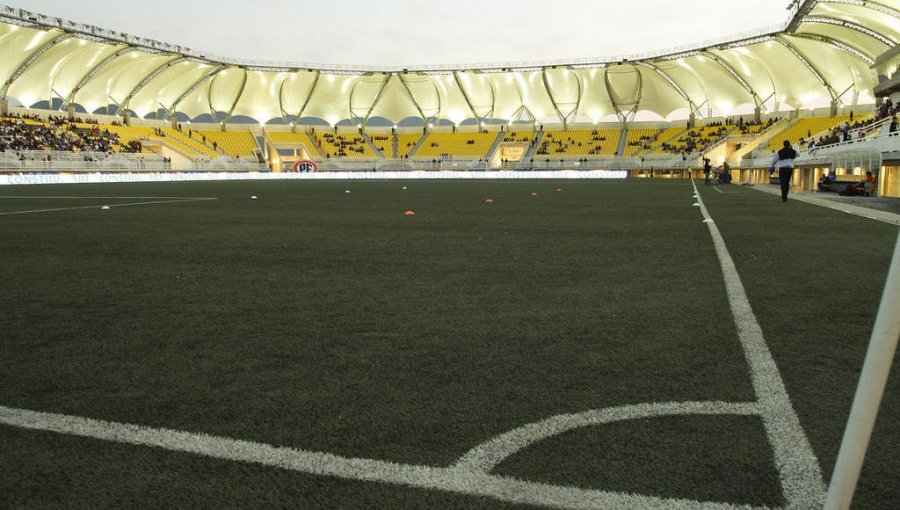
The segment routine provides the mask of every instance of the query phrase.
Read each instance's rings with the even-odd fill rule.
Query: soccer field
[[[9,508],[173,507],[178,508],[655,508],[814,507],[833,467],[898,232],[896,226],[736,186],[698,189],[705,207],[696,207],[690,181],[310,181],[9,186],[0,189],[0,504]],[[900,389],[895,372],[887,391],[853,507],[890,510],[900,506]],[[725,270],[703,211],[712,218],[737,272]],[[753,312],[733,314],[742,297]]]

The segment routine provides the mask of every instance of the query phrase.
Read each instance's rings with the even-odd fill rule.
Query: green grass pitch
[[[330,454],[419,466],[448,467],[477,445],[505,432],[561,414],[652,402],[714,401],[747,402],[755,398],[710,233],[693,203],[689,181],[253,181],[249,182],[27,186],[0,188],[0,315],[0,406],[193,432]],[[797,414],[826,477],[830,477],[897,235],[894,226],[734,186],[721,193],[699,190],[724,237]],[[317,475],[152,448],[0,425],[0,507],[13,508],[177,507],[182,508],[532,508],[481,496]],[[505,459],[491,473],[551,485],[683,499],[774,507],[786,504],[765,430],[757,416],[696,416],[646,418],[578,429],[546,439]],[[861,479],[854,508],[891,509],[900,505],[900,390],[894,369]],[[205,197],[213,200],[121,206],[158,200],[144,197]]]

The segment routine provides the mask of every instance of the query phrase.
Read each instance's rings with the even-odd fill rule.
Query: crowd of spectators
[[[357,136],[352,138],[348,138],[341,135],[336,135],[329,133],[323,134],[321,140],[317,134],[310,132],[318,145],[324,149],[325,147],[322,142],[322,138],[331,146],[335,148],[335,152],[331,153],[326,151],[326,158],[337,157],[346,157],[350,153],[361,154],[365,154],[364,146],[365,142],[361,136]]]
[[[720,139],[728,133],[729,129],[720,122],[716,122],[699,129],[692,129],[680,137],[674,143],[664,142],[659,146],[663,151],[675,154],[680,154],[684,157],[689,154],[699,151]]]
[[[140,142],[135,141],[128,144],[122,144],[116,134],[110,133],[108,129],[100,129],[95,121],[84,122],[80,119],[69,120],[68,118],[51,116],[45,120],[35,115],[27,114],[10,114],[0,117],[0,151],[69,151],[107,153],[114,152],[141,152]],[[93,126],[89,128],[82,127],[86,124]]]
[[[801,137],[799,141],[800,146],[809,149],[853,140],[855,132],[856,139],[864,139],[867,135],[866,128],[889,118],[891,119],[887,129],[892,133],[898,130],[897,116],[900,112],[900,105],[894,105],[889,97],[880,106],[873,117],[862,121],[858,120],[854,122],[852,112],[850,121],[834,127],[830,132],[814,138],[812,133],[808,132],[805,138]]]
[[[745,135],[758,133],[767,129],[780,120],[780,117],[771,117],[765,122],[753,120],[748,121],[744,121],[742,117],[738,117],[737,127],[741,134]],[[727,124],[730,119],[727,119],[726,122]]]
[[[570,146],[575,147],[583,147],[583,143],[575,140],[570,136],[564,140],[560,138],[556,138],[552,132],[547,132],[537,151],[537,155],[548,155],[552,152],[558,154],[563,154],[569,152]],[[586,152],[590,155],[598,155],[603,153],[602,142],[606,140],[606,137],[600,134],[598,130],[592,130],[589,143],[597,142]]]

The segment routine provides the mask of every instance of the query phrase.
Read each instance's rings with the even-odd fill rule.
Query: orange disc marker
[[[410,210],[408,210],[404,212],[404,215],[408,216],[412,216],[415,215],[414,211]]]
[[[489,198],[484,201],[487,203],[492,203],[494,202],[493,199]]]

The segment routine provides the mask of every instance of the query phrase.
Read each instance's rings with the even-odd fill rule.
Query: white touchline
[[[147,446],[229,460],[252,463],[311,474],[437,490],[473,496],[481,496],[511,502],[565,509],[701,510],[761,510],[767,507],[661,498],[552,485],[521,480],[453,467],[437,467],[401,464],[378,460],[340,457],[336,455],[188,432],[157,428],[0,406],[0,424],[29,429],[79,436],[120,443]]]
[[[822,507],[826,491],[819,464],[790,400],[779,371],[766,344],[763,334],[752,309],[733,260],[728,251],[723,238],[715,222],[711,221],[706,223],[712,237],[723,274],[730,305],[737,330],[746,358],[751,370],[751,378],[758,401],[766,432],[773,450],[776,465],[780,473],[785,496],[791,509],[810,509]],[[703,219],[712,220],[696,185],[692,180]]]
[[[116,204],[107,204],[110,208],[157,204],[188,202],[219,200],[216,198],[183,198],[181,199],[164,200]],[[17,215],[34,213],[60,211],[88,209],[99,209],[101,205],[91,205],[89,206],[83,206],[41,209],[6,212],[0,212],[0,216],[11,215]]]
[[[0,199],[138,199],[142,200],[183,199],[213,199],[216,197],[196,197],[174,196],[72,196],[68,195],[64,196],[46,195],[0,195]]]

